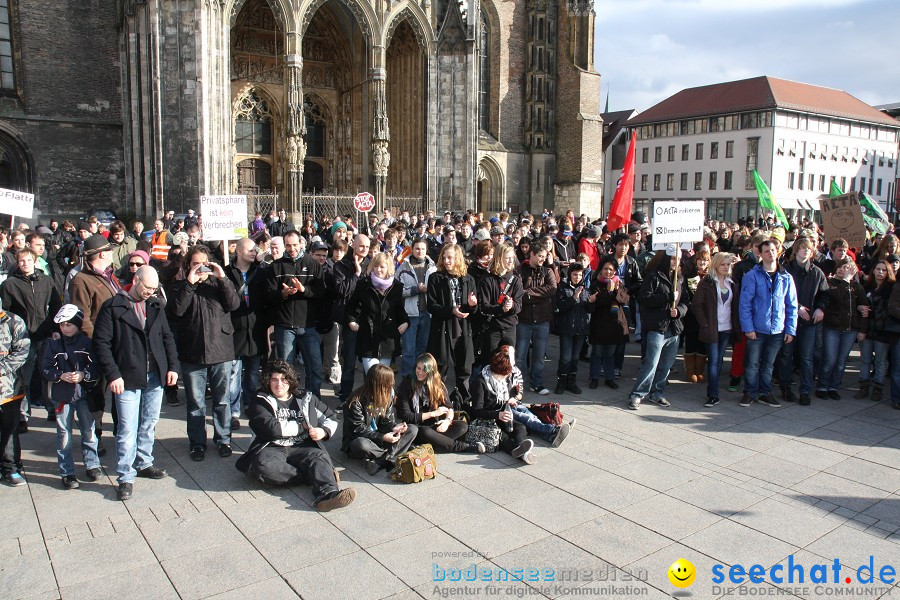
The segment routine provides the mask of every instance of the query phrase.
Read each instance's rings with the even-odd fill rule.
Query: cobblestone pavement
[[[883,565],[900,571],[900,414],[887,403],[852,399],[853,391],[845,388],[842,401],[814,399],[811,407],[738,406],[739,395],[722,390],[723,403],[711,409],[703,408],[704,384],[686,384],[673,374],[667,396],[673,406],[642,405],[638,413],[625,408],[638,360],[629,357],[619,391],[587,389],[587,364],[580,363],[582,394],[525,398],[561,402],[567,418],[577,417],[577,426],[559,450],[536,441],[536,464],[529,466],[506,455],[438,455],[439,478],[413,486],[393,483],[383,473],[373,476],[339,452],[339,440],[328,442],[344,483],[357,487],[358,498],[349,508],[321,515],[312,509],[309,488],[265,489],[234,469],[234,461],[252,438],[246,423],[234,436],[235,456],[223,460],[213,452],[200,464],[189,459],[183,407],[165,407],[157,430],[156,463],[171,475],[160,481],[138,480],[130,502],[116,501],[112,439],[105,437],[104,478],[71,491],[61,489],[54,452],[55,434],[39,409],[22,440],[28,487],[0,489],[0,598],[253,598],[398,599],[452,597],[667,597],[680,592],[666,576],[670,565],[681,557],[694,563],[697,579],[687,590],[697,599],[746,595],[881,597],[895,592],[893,584],[877,581]],[[734,584],[727,579],[732,565],[765,569],[765,582]],[[827,565],[828,584],[814,583],[815,565]],[[545,371],[548,386],[555,369],[555,337]],[[793,584],[786,579],[787,569],[769,571],[773,565],[794,566]],[[855,358],[844,382],[855,388]],[[713,581],[715,564],[722,564],[723,583]],[[876,581],[866,584],[871,556]],[[834,583],[834,559],[840,560],[839,583]]]

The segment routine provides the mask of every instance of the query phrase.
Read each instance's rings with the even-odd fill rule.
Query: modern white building
[[[844,91],[763,76],[755,78],[686,89],[628,120],[625,140],[635,128],[637,137],[634,210],[647,210],[654,200],[704,200],[710,217],[731,221],[760,212],[752,174],[754,168],[769,185],[773,194],[788,212],[818,210],[820,196],[828,194],[832,179],[845,191],[863,190],[892,212],[900,123]],[[611,171],[606,181],[616,181],[620,171]]]

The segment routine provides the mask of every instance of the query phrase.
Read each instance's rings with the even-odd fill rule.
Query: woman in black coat
[[[483,364],[487,363],[491,354],[502,345],[515,346],[518,315],[522,308],[523,287],[521,278],[516,271],[516,253],[511,243],[506,242],[496,246],[487,276],[478,281],[478,292],[479,314],[485,316],[486,330],[483,346]]]
[[[604,376],[604,384],[611,389],[618,389],[618,385],[615,381],[615,354],[617,346],[628,341],[627,318],[622,311],[628,302],[620,302],[619,298],[626,298],[628,293],[624,291],[624,283],[617,277],[617,262],[613,254],[603,258],[598,266],[597,275],[591,285],[591,295],[596,295],[590,322],[589,341],[592,346],[590,369],[590,389],[598,388],[600,376]]]
[[[474,356],[471,324],[468,320],[470,316],[478,311],[478,302],[474,280],[467,272],[467,268],[461,247],[455,244],[443,245],[438,258],[437,271],[428,279],[427,300],[427,308],[432,317],[427,352],[432,354],[441,366],[441,374],[445,379],[450,366],[454,367],[457,388],[465,400],[468,396],[468,381]]]
[[[399,337],[409,327],[409,320],[404,306],[403,285],[394,279],[394,264],[393,257],[386,253],[379,253],[372,258],[367,269],[367,277],[359,281],[348,303],[346,315],[348,329],[358,333],[356,345],[356,353],[362,360],[363,370],[367,373],[371,366],[378,363],[389,366],[395,350],[399,347]]]

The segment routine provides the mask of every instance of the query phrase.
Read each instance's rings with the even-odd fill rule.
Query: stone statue
[[[373,164],[375,177],[387,177],[390,163],[390,156],[386,142],[375,142],[373,149]]]

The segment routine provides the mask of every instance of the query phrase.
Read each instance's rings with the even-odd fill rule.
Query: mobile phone
[[[197,273],[211,273],[213,270],[207,265],[202,265],[197,269]]]

